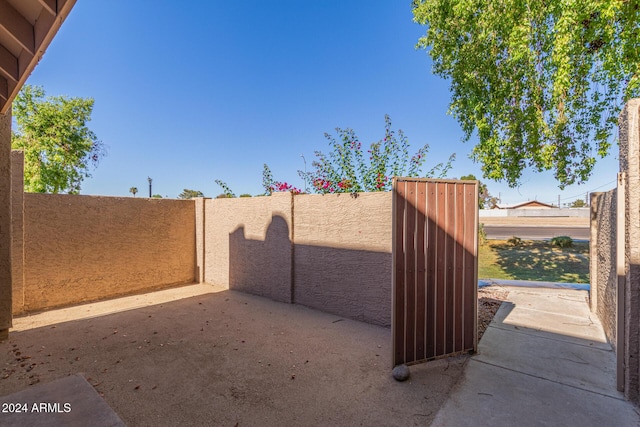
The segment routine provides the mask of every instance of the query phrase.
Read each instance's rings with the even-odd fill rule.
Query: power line
[[[614,183],[618,180],[614,180],[594,188],[590,190],[585,191],[576,195],[572,196],[563,197],[558,199],[560,203],[560,201],[565,201],[571,199],[580,198],[584,195],[586,195],[596,190]],[[554,203],[553,201],[551,202],[547,202],[550,204]]]
[[[587,194],[601,188],[609,185],[613,183],[617,182],[617,180],[614,180],[602,185],[592,189],[585,192],[583,192],[575,196],[574,196],[563,198],[563,200],[566,200],[568,198],[573,198],[581,196],[584,194]]]

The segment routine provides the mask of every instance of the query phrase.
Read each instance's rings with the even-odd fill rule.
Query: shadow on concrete
[[[478,355],[471,357],[465,368],[465,374],[432,425],[436,426],[475,425],[479,419],[483,424],[499,426],[524,425],[574,425],[587,426],[616,425],[639,425],[640,419],[632,404],[624,399],[621,393],[616,390],[616,359],[598,321],[590,311],[586,301],[586,291],[576,290],[532,288],[509,288],[509,301],[504,303],[480,342]]]

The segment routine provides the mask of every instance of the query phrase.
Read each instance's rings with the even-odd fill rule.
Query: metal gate
[[[477,261],[478,239],[478,181],[472,181],[395,178],[393,186],[393,286],[392,305],[393,365],[406,364],[477,350]]]

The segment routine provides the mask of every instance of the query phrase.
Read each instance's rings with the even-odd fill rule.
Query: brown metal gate
[[[393,188],[393,286],[392,305],[393,365],[397,365],[429,360],[443,356],[477,350],[477,259],[478,237],[478,181],[440,180],[408,178],[395,178]]]

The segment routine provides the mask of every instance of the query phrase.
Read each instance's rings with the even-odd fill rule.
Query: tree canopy
[[[480,209],[490,209],[498,204],[498,198],[491,195],[488,190],[487,185],[480,180],[479,180],[472,174],[467,175],[459,177],[462,180],[478,180],[479,183],[478,190],[479,195],[478,200],[478,204]]]
[[[569,207],[572,208],[581,208],[588,207],[588,205],[585,200],[581,199],[578,199],[568,204]]]
[[[79,193],[82,181],[90,176],[90,167],[96,167],[104,152],[103,145],[86,125],[91,119],[94,102],[92,98],[69,98],[61,96],[51,96],[47,97],[42,87],[25,85],[13,102],[13,116],[16,122],[16,132],[12,134],[12,148],[24,150],[24,186],[26,192],[53,193],[66,192],[72,194]]]
[[[468,141],[476,130],[480,142],[473,148],[472,157],[481,163],[484,177],[505,181],[511,186],[518,185],[523,169],[530,167],[538,171],[552,170],[561,187],[587,181],[597,158],[606,156],[610,148],[610,138],[622,105],[629,99],[640,95],[640,9],[638,0],[567,0],[559,1],[537,0],[526,1],[508,0],[413,0],[414,21],[429,27],[417,46],[428,50],[433,62],[433,73],[449,80],[451,93],[450,113],[459,121]]]
[[[201,191],[188,189],[184,189],[178,196],[178,198],[183,199],[189,199],[193,198],[204,197],[204,195]]]

